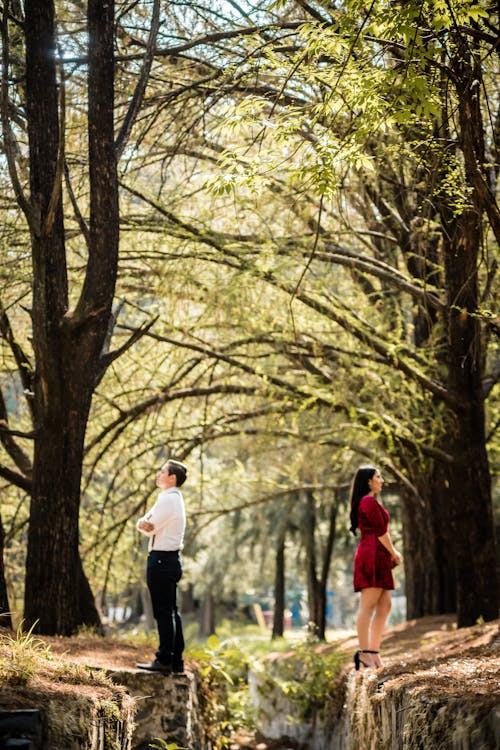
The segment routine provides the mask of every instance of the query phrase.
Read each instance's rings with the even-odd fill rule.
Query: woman
[[[361,593],[357,621],[359,649],[354,656],[356,671],[362,665],[366,667],[379,667],[382,663],[379,654],[382,633],[391,608],[391,598],[390,591],[395,588],[391,569],[401,563],[402,558],[393,545],[388,532],[389,514],[374,497],[382,491],[383,480],[379,470],[372,466],[365,466],[358,469],[351,484],[351,531],[355,534],[358,527],[361,533],[361,539],[354,558],[354,590]]]

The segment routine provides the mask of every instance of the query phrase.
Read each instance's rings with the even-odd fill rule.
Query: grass
[[[55,658],[48,644],[32,633],[36,623],[28,630],[24,632],[22,621],[14,632],[6,630],[0,632],[0,686],[27,686],[36,678],[45,677],[54,682],[76,685],[95,685],[108,686],[112,684],[104,672],[60,658]]]
[[[41,661],[51,660],[50,648],[40,639],[33,635],[34,624],[28,631],[24,632],[21,623],[13,634],[8,631],[0,637],[0,684],[27,685],[39,667]]]

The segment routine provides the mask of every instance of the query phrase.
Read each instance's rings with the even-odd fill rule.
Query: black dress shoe
[[[170,674],[173,670],[172,666],[161,662],[155,659],[151,662],[147,663],[137,663],[136,666],[137,668],[149,671],[155,672],[159,672],[165,674]]]

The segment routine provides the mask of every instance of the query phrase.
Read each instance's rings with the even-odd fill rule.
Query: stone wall
[[[135,725],[132,743],[132,750],[149,750],[149,746],[152,741],[159,738],[170,744],[174,743],[189,750],[204,750],[204,735],[198,698],[198,688],[195,673],[178,674],[165,676],[157,673],[140,672],[132,670],[121,671],[109,671],[108,674],[115,683],[124,686],[135,702]]]
[[[368,672],[362,675],[351,674],[348,679],[349,684],[345,711],[349,717],[347,750],[354,748],[372,748],[376,750],[437,750],[443,748],[450,750],[494,750],[500,747],[500,694],[487,695],[474,692],[473,680],[469,690],[453,693],[434,689],[432,685],[420,680],[408,683],[396,680],[388,680],[382,684],[378,683],[376,674]]]
[[[6,747],[29,747],[33,750],[150,750],[150,743],[157,739],[191,750],[205,750],[206,744],[199,702],[198,676],[194,673],[168,676],[132,670],[107,670],[107,674],[114,684],[110,687],[61,684],[55,687],[46,687],[43,691],[24,686],[0,688],[0,750]],[[27,744],[17,745],[11,743],[25,739]]]
[[[251,693],[256,710],[258,730],[266,737],[272,739],[288,738],[299,744],[303,750],[444,750],[496,750],[500,748],[500,695],[474,691],[474,677],[469,688],[455,693],[434,687],[430,679],[420,675],[414,679],[385,675],[369,670],[358,673],[351,671],[340,678],[337,689],[343,702],[340,712],[336,700],[327,699],[325,705],[304,719],[299,705],[287,697],[287,685],[271,674],[280,667],[268,663],[265,669],[253,672],[250,678]]]
[[[99,687],[79,686],[75,691],[75,686],[62,684],[59,688],[33,690],[29,687],[0,687],[0,748],[27,747],[33,750],[132,750],[135,704],[123,689],[118,687],[112,691]]]

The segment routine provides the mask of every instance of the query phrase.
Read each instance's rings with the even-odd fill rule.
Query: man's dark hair
[[[168,469],[168,473],[176,475],[176,486],[181,487],[185,481],[187,476],[187,466],[179,461],[172,459],[167,460]]]

